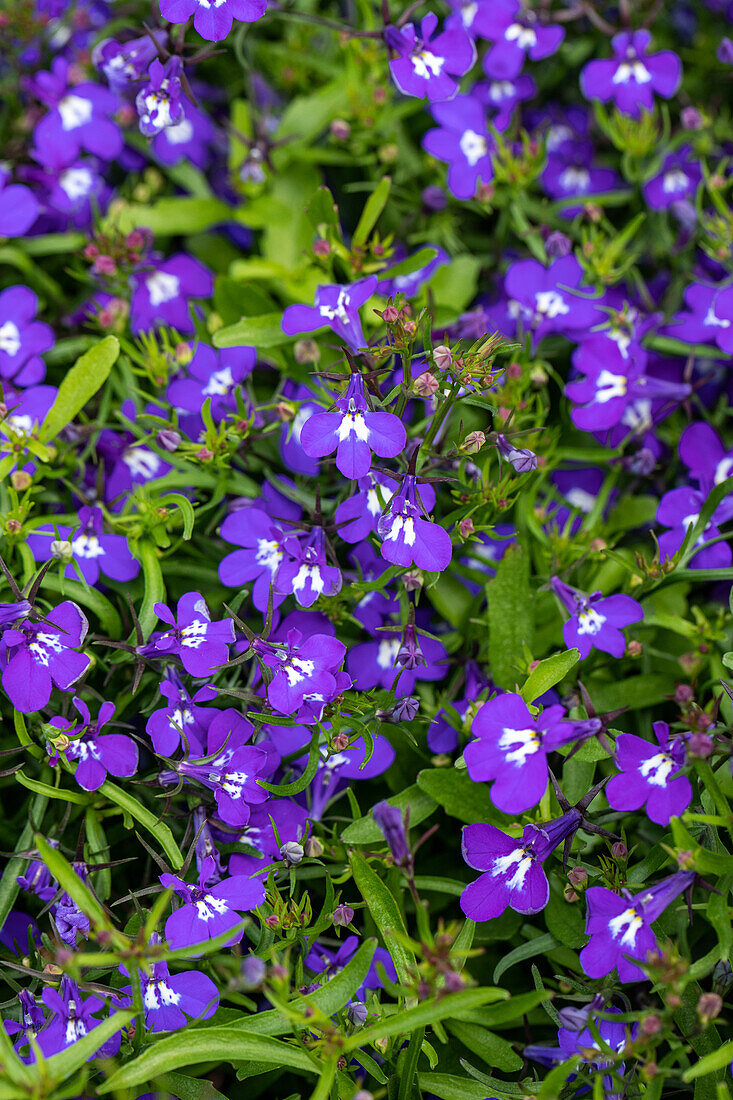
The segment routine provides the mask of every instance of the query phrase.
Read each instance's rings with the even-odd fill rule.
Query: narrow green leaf
[[[469,1050],[480,1057],[486,1064],[503,1071],[513,1072],[521,1068],[523,1060],[516,1052],[508,1041],[478,1025],[461,1021],[450,1021],[447,1025],[448,1030]]]
[[[400,1068],[400,1074],[398,1096],[398,1100],[410,1100],[413,1091],[419,1058],[425,1033],[425,1027],[418,1027],[412,1034],[407,1049],[404,1054]]]
[[[122,208],[116,216],[118,226],[122,232],[127,233],[134,229],[142,227],[148,228],[158,237],[185,235],[202,232],[218,224],[231,220],[232,212],[231,207],[218,199],[181,196],[163,198],[150,205],[141,205],[131,204]]]
[[[29,862],[25,859],[14,854],[6,864],[0,880],[0,928],[1,930],[8,915],[18,895],[20,889],[17,883],[17,876],[21,874]],[[35,829],[42,827],[43,819],[48,803],[47,795],[39,792],[33,800],[28,812],[28,818],[21,832],[14,849],[16,853],[26,851],[31,848]]]
[[[394,963],[399,981],[404,985],[408,984],[416,971],[416,962],[412,951],[401,943],[392,933],[397,932],[407,935],[402,913],[392,894],[363,856],[353,850],[350,854],[350,860],[354,881],[363,898],[380,933]]]
[[[141,824],[159,843],[174,870],[178,870],[183,865],[184,859],[168,826],[157,818],[155,814],[144,806],[131,794],[107,779],[98,790],[102,794]]]
[[[55,787],[40,781],[32,779],[24,774],[22,769],[15,773],[15,778],[22,786],[39,794],[65,802],[81,805],[88,805],[90,800],[89,795],[82,792]]]
[[[502,957],[494,970],[493,979],[496,983],[504,973],[518,962],[522,962],[539,954],[543,954],[557,946],[555,938],[548,933],[535,938],[521,945]]]
[[[258,784],[264,789],[280,797],[288,797],[300,793],[307,788],[313,779],[320,764],[319,735],[317,727],[314,731],[309,752],[309,759],[306,769],[298,779],[290,783],[282,784],[269,784],[261,779]]]
[[[386,205],[391,187],[391,177],[384,175],[366,201],[352,238],[354,247],[363,247]]]
[[[508,547],[497,568],[496,575],[487,586],[489,637],[489,661],[494,682],[501,688],[511,689],[515,686],[516,674],[515,662],[526,646],[531,649],[534,625],[528,556],[518,543]]]
[[[221,328],[214,333],[213,342],[216,347],[223,348],[251,345],[259,350],[279,347],[293,342],[296,337],[286,335],[281,328],[282,312],[277,312],[243,318],[234,324]]]
[[[393,279],[412,274],[417,271],[421,270],[433,261],[438,254],[437,249],[430,247],[422,247],[400,262],[391,266],[380,274],[380,279]]]
[[[528,1092],[511,1082],[502,1082],[483,1074],[484,1082],[447,1074],[429,1072],[419,1074],[418,1080],[420,1088],[427,1094],[432,1094],[443,1100],[486,1100],[487,1094],[502,1100],[506,1098],[523,1097]]]
[[[465,990],[439,998],[431,998],[412,1008],[401,1010],[371,1026],[363,1029],[346,1039],[343,1046],[344,1053],[380,1039],[380,1038],[411,1033],[418,1028],[431,1026],[440,1020],[454,1019],[464,1013],[505,995],[505,991],[491,987]]]
[[[573,667],[578,663],[580,655],[577,649],[573,648],[566,651],[557,653],[546,659],[539,662],[528,677],[520,691],[521,695],[525,702],[532,702],[564,679]]]
[[[120,345],[116,337],[110,335],[104,338],[91,349],[80,357],[66,375],[61,383],[56,399],[39,430],[39,438],[43,444],[51,442],[57,435],[84,407],[103,385],[119,355]]]
[[[144,639],[148,638],[157,624],[157,614],[154,609],[155,603],[166,603],[166,589],[163,577],[160,560],[157,549],[151,540],[142,539],[135,545],[135,553],[141,564],[145,586],[143,599],[140,611],[138,616]]]
[[[197,1078],[174,1072],[170,1072],[158,1076],[154,1081],[156,1092],[163,1094],[169,1094],[181,1100],[228,1100],[225,1096],[217,1090],[208,1078]]]
[[[418,773],[417,782],[420,789],[425,792],[450,815],[468,824],[479,823],[487,823],[500,826],[508,822],[508,817],[496,809],[490,799],[487,785],[473,782],[465,771],[452,768],[425,769]]]
[[[409,820],[410,827],[420,824],[436,810],[437,804],[432,797],[414,784],[400,793],[387,799],[388,803],[404,812],[409,808],[410,813]],[[348,825],[341,835],[342,841],[347,844],[375,844],[383,841],[383,835],[375,821],[373,815],[370,813]]]

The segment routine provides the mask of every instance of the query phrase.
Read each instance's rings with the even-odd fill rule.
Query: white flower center
[[[93,105],[89,100],[73,94],[69,94],[58,103],[58,110],[61,117],[62,127],[66,132],[87,124],[90,120],[93,112]]]
[[[179,293],[180,280],[174,275],[160,270],[148,276],[145,281],[151,305],[154,307],[175,299]]]

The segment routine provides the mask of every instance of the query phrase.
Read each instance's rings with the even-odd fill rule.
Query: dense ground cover
[[[395,0],[5,0],[0,11],[0,568],[1,699],[0,1100],[112,1097],[513,1100],[525,1097],[729,1097],[733,857],[731,749],[733,434],[729,420],[733,311],[730,6],[726,0],[596,3],[592,0],[458,0],[402,6]]]

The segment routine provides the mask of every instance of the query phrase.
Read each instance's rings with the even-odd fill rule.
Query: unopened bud
[[[704,119],[698,109],[692,106],[689,106],[682,109],[680,116],[682,125],[685,130],[698,130],[702,128],[704,124]]]
[[[409,336],[412,336],[416,334],[417,330],[417,326],[414,320],[409,319],[404,322],[403,328],[405,333]]]
[[[337,140],[342,141],[346,141],[350,137],[351,129],[349,123],[342,119],[336,119],[332,121],[330,128],[331,135]]]
[[[280,853],[281,857],[288,866],[293,866],[301,862],[305,854],[303,846],[299,843],[294,841],[289,841],[282,845],[280,849]]]
[[[399,320],[400,316],[399,310],[395,306],[388,305],[382,313],[383,320],[388,324],[394,324]]]
[[[407,592],[415,591],[423,587],[424,579],[422,572],[418,569],[412,569],[403,574],[402,581],[404,587]]]
[[[484,432],[477,430],[468,434],[459,448],[463,453],[470,454],[478,453],[486,442],[486,437]]]
[[[346,904],[340,904],[334,911],[332,915],[332,923],[338,927],[346,927],[354,920],[354,909],[350,906]]]
[[[587,882],[588,875],[586,870],[581,867],[574,867],[568,873],[568,879],[571,884],[576,887],[583,887]]]
[[[181,434],[177,431],[173,429],[161,429],[156,436],[156,442],[161,448],[170,453],[174,453],[178,448],[182,440]]]
[[[552,259],[565,257],[571,252],[572,244],[570,240],[565,234],[560,231],[553,231],[548,236],[545,244],[548,257]]]
[[[453,971],[450,971],[445,974],[445,988],[447,992],[452,993],[461,991],[464,987],[465,983],[461,974]]]
[[[362,1027],[366,1021],[368,1014],[367,1006],[361,1002],[355,1001],[348,1006],[347,1015],[350,1022],[356,1028]]]
[[[271,914],[266,917],[265,922],[268,927],[272,929],[279,927],[280,922],[278,916],[275,914]]]
[[[611,848],[611,852],[614,859],[618,862],[623,862],[627,860],[628,856],[628,848],[622,841],[616,841]]]
[[[319,346],[313,339],[307,338],[295,343],[293,352],[296,363],[301,364],[316,363],[320,361],[321,353]]]
[[[715,989],[723,995],[733,986],[733,968],[728,959],[722,959],[715,965],[712,976]]]
[[[304,847],[306,856],[313,858],[318,858],[323,855],[324,847],[319,838],[315,837],[309,837],[306,841]]]
[[[408,721],[414,720],[419,710],[419,699],[415,697],[407,697],[396,702],[391,712],[391,720],[395,722]]]
[[[452,365],[453,357],[450,348],[444,345],[439,345],[433,349],[433,360],[437,369],[442,370],[447,370]]]
[[[662,1026],[662,1022],[658,1015],[651,1014],[644,1017],[641,1022],[641,1030],[643,1034],[648,1035],[658,1034],[661,1030]]]
[[[676,854],[676,859],[678,866],[681,870],[690,870],[694,869],[695,863],[692,851],[688,850],[679,850]]]
[[[698,1001],[697,1008],[698,1015],[701,1021],[704,1025],[708,1024],[718,1016],[722,1010],[723,1004],[722,998],[717,993],[711,992],[707,992],[702,994]]]
[[[459,530],[462,537],[466,538],[475,533],[475,529],[473,521],[471,517],[467,517],[459,522]]]
[[[71,543],[67,540],[53,540],[50,547],[52,558],[63,562],[68,563],[72,560],[73,554]]]
[[[711,755],[713,748],[713,738],[708,734],[700,732],[695,732],[690,737],[687,745],[689,755],[698,758],[705,759]]]
[[[319,257],[327,257],[331,251],[331,246],[328,240],[320,238],[313,243],[313,254]]]
[[[431,373],[427,371],[421,374],[414,380],[413,385],[414,392],[419,396],[425,398],[430,398],[438,391],[440,384],[438,379]]]
[[[477,188],[475,199],[480,202],[489,203],[491,202],[495,194],[495,190],[492,184],[488,183],[481,183]]]
[[[626,655],[633,658],[636,658],[640,656],[642,652],[642,643],[636,640],[630,640],[626,648]]]
[[[675,689],[674,698],[676,703],[681,706],[686,704],[692,701],[694,697],[694,693],[692,687],[687,684],[678,684]]]
[[[10,478],[12,487],[18,492],[22,492],[29,488],[32,482],[32,477],[26,470],[17,470],[12,473]]]
[[[567,902],[571,904],[577,902],[579,899],[579,894],[575,891],[571,885],[567,884],[564,888],[564,897]]]
[[[333,737],[330,742],[331,748],[334,753],[343,753],[348,747],[350,742],[350,738],[348,734],[344,732],[340,732]]]
[[[267,970],[266,962],[258,956],[251,954],[245,957],[242,961],[241,973],[239,985],[246,990],[254,990],[258,988],[263,984]]]

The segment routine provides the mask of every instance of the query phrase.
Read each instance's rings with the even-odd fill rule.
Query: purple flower
[[[552,1047],[533,1044],[524,1047],[524,1056],[549,1066],[562,1062],[574,1056],[580,1055],[584,1063],[595,1069],[602,1069],[614,1064],[600,1046],[589,1025],[591,1018],[597,1032],[604,1044],[617,1054],[621,1054],[638,1031],[638,1024],[630,1025],[603,1017],[621,1015],[621,1010],[611,1007],[606,1007],[602,996],[597,996],[590,1004],[582,1008],[563,1008],[558,1015],[561,1026],[558,1030],[558,1047]],[[604,1089],[612,1089],[612,1080],[608,1076],[604,1081]],[[622,1075],[624,1066],[615,1064],[616,1072]],[[592,1051],[598,1051],[598,1057],[591,1057]],[[611,1096],[607,1090],[604,1095],[610,1100]]]
[[[175,668],[168,666],[165,670],[163,680],[160,684],[160,691],[168,701],[168,705],[153,711],[147,721],[146,730],[157,753],[170,757],[183,742],[185,755],[203,755],[207,729],[217,712],[211,709],[199,707],[196,703],[210,700],[216,697],[215,690],[207,686],[202,687],[191,697],[185,689]]]
[[[535,12],[523,6],[519,0],[492,0],[492,2],[479,7],[473,21],[473,32],[495,43],[483,62],[486,73],[498,79],[512,79],[520,73],[527,55],[533,61],[542,60],[556,52],[564,39],[565,33],[563,27],[539,23]]]
[[[432,114],[439,128],[428,130],[423,139],[423,148],[433,157],[448,164],[447,183],[452,195],[461,200],[468,200],[474,197],[480,183],[489,183],[493,178],[492,152],[494,147],[494,141],[488,130],[485,108],[478,99],[471,95],[460,95],[448,103],[435,104],[432,108]]]
[[[114,160],[122,151],[122,134],[110,117],[118,108],[118,97],[113,92],[94,83],[69,84],[69,62],[58,56],[52,63],[51,72],[39,72],[34,79],[34,89],[37,95],[50,109],[34,129],[34,141],[42,155],[47,151],[66,158],[67,164],[77,159],[82,149],[107,161]]]
[[[207,1019],[214,1014],[219,1005],[219,994],[216,986],[208,976],[197,971],[179,972],[171,976],[167,964],[162,960],[152,964],[150,973],[140,972],[141,986],[146,1028],[153,1032],[177,1030],[186,1026],[188,1017],[195,1019]],[[128,995],[125,1004],[132,1005],[131,986],[123,986],[119,992]],[[160,937],[154,932],[149,941],[151,945],[161,944]],[[127,976],[127,968],[120,966],[120,971]]]
[[[409,869],[412,869],[412,856],[408,844],[402,810],[383,799],[372,808],[372,814],[389,847],[395,865]]]
[[[379,287],[380,294],[385,297],[393,296],[402,293],[408,298],[412,298],[418,295],[423,286],[428,283],[438,268],[451,262],[450,256],[440,246],[429,243],[425,247],[432,250],[436,253],[434,257],[418,269],[408,274],[389,276],[392,267],[397,266],[407,258],[411,258],[406,250],[398,245],[395,249],[392,257],[393,261],[385,270],[380,278]]]
[[[671,737],[667,722],[654,722],[653,729],[659,745],[657,746],[633,734],[619,734],[616,743],[616,761],[621,773],[612,777],[604,791],[612,809],[634,812],[644,806],[649,819],[659,825],[667,826],[672,818],[680,816],[692,801],[692,790],[689,778],[678,773],[686,757],[684,739]]]
[[[167,920],[165,928],[165,937],[170,948],[174,950],[191,947],[219,937],[242,923],[240,914],[258,907],[265,899],[265,886],[257,877],[235,876],[225,879],[208,889],[205,884],[209,876],[206,866],[197,885],[185,883],[175,875],[166,873],[160,876],[160,881],[164,887],[172,889],[183,903]],[[241,942],[244,928],[240,928],[226,941],[226,947]],[[203,953],[199,950],[189,952],[193,957]]]
[[[285,334],[290,335],[312,332],[327,326],[355,352],[366,346],[358,310],[375,294],[377,287],[377,277],[372,275],[346,286],[336,284],[322,285],[317,288],[314,307],[299,304],[288,306],[283,313],[282,329]]]
[[[488,111],[493,112],[495,116],[493,121],[495,128],[501,132],[509,127],[515,107],[536,95],[537,89],[535,82],[531,76],[524,74],[512,79],[492,79],[475,85],[472,90],[472,94],[481,100]]]
[[[277,646],[257,640],[253,644],[255,651],[266,666],[271,669],[273,676],[267,687],[267,699],[276,712],[285,715],[295,714],[306,703],[310,701],[319,705],[320,709],[341,691],[343,681],[337,678],[346,654],[346,646],[336,639],[324,634],[315,634],[302,641],[302,633],[295,629],[288,631],[286,646]]]
[[[65,525],[37,527],[27,538],[27,542],[37,562],[49,561],[56,556],[55,541],[69,541],[73,560],[65,567],[64,576],[75,579],[77,575],[74,564],[78,567],[86,583],[94,587],[99,581],[101,573],[114,580],[126,582],[135,578],[139,571],[139,563],[132,555],[125,536],[105,534],[103,530],[103,513],[101,508],[84,506],[78,511],[80,526],[75,529]]]
[[[168,325],[183,334],[194,333],[194,327],[190,315],[190,298],[209,298],[213,291],[213,277],[210,271],[199,261],[182,253],[177,253],[162,261],[151,260],[149,267],[132,275],[131,330],[136,335],[162,324]]]
[[[678,448],[681,459],[706,492],[710,491],[733,474],[733,449],[726,450],[717,434],[710,424],[702,420],[688,426],[681,435]],[[728,519],[728,512],[733,512],[733,498],[720,502]]]
[[[67,1049],[98,1027],[101,1022],[94,1014],[104,1008],[104,1001],[95,995],[84,998],[75,982],[66,975],[62,975],[58,990],[46,985],[41,994],[44,1004],[54,1013],[48,1025],[38,1036],[38,1042],[43,1055],[48,1058]],[[113,1057],[119,1052],[121,1041],[119,1030],[91,1054],[88,1060]]]
[[[659,536],[659,547],[662,560],[671,560],[682,545],[688,530],[697,523],[708,494],[690,487],[680,487],[669,491],[662,496],[657,510],[656,521],[661,525],[670,528]],[[714,511],[703,530],[698,536],[693,545],[700,548],[692,556],[689,563],[691,568],[702,569],[728,568],[733,562],[733,552],[727,541],[719,541],[704,547],[705,542],[718,538],[721,534],[719,526],[731,519],[731,503],[723,501]]]
[[[622,632],[623,628],[642,619],[645,615],[640,604],[631,597],[621,594],[604,597],[599,590],[587,595],[563,582],[558,577],[551,577],[550,586],[571,616],[563,625],[563,637],[567,648],[578,648],[581,660],[588,657],[592,649],[596,648],[617,658],[623,657],[626,647],[626,640]]]
[[[476,739],[467,745],[464,755],[470,778],[476,782],[494,781],[491,791],[491,800],[497,808],[508,813],[518,813],[538,804],[546,789],[548,780],[547,753],[565,743],[572,735],[572,726],[564,720],[565,710],[560,706],[546,707],[537,718],[533,717],[524,701],[517,694],[504,693],[483,704],[473,721],[470,731]]]
[[[379,520],[377,530],[382,541],[381,550],[382,557],[391,564],[407,567],[414,565],[426,571],[441,572],[449,565],[453,553],[450,534],[437,524],[422,517],[422,509],[417,501],[418,489],[416,479],[413,475],[405,475],[399,488],[392,497],[387,510]]]
[[[664,330],[677,339],[693,343],[700,342],[712,342],[727,354],[733,354],[733,286],[713,286],[695,283],[685,289],[684,300],[689,309],[676,314],[674,323]]]
[[[4,166],[0,166],[0,236],[13,238],[24,236],[34,224],[40,212],[40,205],[34,193],[27,187],[21,184],[12,184],[8,185],[9,173]],[[0,348],[2,347],[0,336]]]
[[[653,93],[667,99],[675,94],[681,81],[681,64],[676,54],[668,50],[648,56],[647,51],[651,41],[651,34],[646,29],[633,32],[622,32],[611,39],[615,57],[611,60],[592,60],[582,70],[580,80],[582,93],[588,99],[597,99],[604,103],[612,99],[620,112],[638,118],[642,110],[651,112],[654,105]]]
[[[24,875],[18,876],[16,881],[21,888],[37,896],[45,902],[50,901],[58,892],[58,885],[45,864],[40,860],[33,859],[30,863]],[[47,842],[56,850],[59,846],[59,841],[53,838],[47,838]]]
[[[347,964],[355,954],[359,946],[358,936],[348,936],[336,951],[317,943],[311,946],[304,961],[307,968],[324,980],[329,980],[337,975]],[[355,991],[354,996],[359,1001],[364,999],[368,990],[375,990],[383,987],[383,982],[379,975],[377,967],[383,968],[388,981],[397,982],[397,976],[391,957],[386,949],[377,947],[364,983]],[[321,983],[313,983],[309,989],[319,988]]]
[[[119,93],[124,92],[142,81],[150,64],[158,55],[158,47],[166,47],[168,35],[161,31],[155,31],[122,44],[111,38],[104,39],[97,44],[92,51],[92,63],[106,78],[112,90]]]
[[[494,439],[495,445],[500,456],[514,468],[518,473],[530,472],[537,468],[537,455],[529,449],[515,447],[502,433],[496,433]]]
[[[286,593],[275,588],[279,569],[285,557],[284,544],[287,536],[280,526],[265,512],[252,506],[234,511],[224,520],[220,532],[222,539],[244,548],[227,555],[219,564],[219,577],[222,583],[234,587],[240,587],[253,580],[252,597],[254,605],[260,611],[266,611],[271,591],[274,608],[286,599]]]
[[[23,1046],[30,1049],[30,1054],[21,1055],[21,1060],[27,1063],[32,1061],[35,1057],[30,1046],[30,1039],[36,1039],[47,1021],[44,1012],[37,1004],[32,994],[25,990],[21,990],[18,994],[21,1012],[21,1022],[10,1020],[3,1021],[3,1025],[7,1034],[11,1036],[18,1036],[13,1045],[17,1053]]]
[[[28,445],[37,435],[37,429],[43,422],[58,394],[58,390],[52,386],[34,384],[25,390],[19,391],[7,384],[3,386],[4,401],[0,401],[0,457],[4,458],[11,454],[18,459],[18,465],[28,466],[30,461],[30,469],[35,469],[35,464]]]
[[[541,825],[530,824],[525,827],[521,839],[511,837],[492,825],[475,824],[464,827],[462,835],[462,851],[464,860],[473,868],[484,872],[479,878],[467,886],[461,896],[461,908],[468,918],[478,921],[486,921],[500,916],[508,906],[520,914],[534,914],[545,908],[549,899],[549,883],[541,865],[554,849],[575,833],[582,822],[582,814],[573,808],[560,818]]]
[[[78,761],[74,778],[84,790],[94,791],[100,787],[109,773],[115,776],[128,777],[134,774],[138,763],[138,751],[135,742],[129,737],[122,734],[100,734],[101,730],[115,713],[114,703],[102,702],[96,722],[91,722],[89,709],[83,701],[75,696],[72,701],[82,720],[80,724],[70,726],[69,719],[59,716],[50,719],[49,724],[59,731],[59,738],[64,735],[61,744],[57,738],[49,748],[51,765],[57,763],[60,751],[70,761]]]
[[[212,621],[204,598],[199,592],[188,592],[179,599],[175,616],[165,605],[156,603],[154,609],[159,618],[173,629],[153,633],[149,641],[139,651],[147,657],[179,656],[185,670],[192,676],[201,678],[211,676],[229,660],[229,644],[234,641],[234,627],[231,619]]]
[[[357,543],[367,538],[370,533],[377,530],[378,522],[392,494],[392,480],[376,472],[371,471],[364,477],[358,480],[358,492],[340,503],[336,509],[335,518],[339,538],[348,543]],[[434,505],[435,501],[434,492],[428,484],[420,485],[420,492],[423,503],[429,512]]]
[[[200,414],[202,407],[207,400],[211,399],[211,415],[216,422],[237,411],[236,389],[254,369],[257,356],[256,349],[252,347],[239,347],[218,351],[205,344],[199,344],[190,362],[185,369],[185,376],[175,380],[169,385],[166,396],[172,406],[190,413]]]
[[[301,430],[301,444],[308,457],[322,458],[336,450],[336,466],[346,478],[357,479],[367,475],[371,465],[372,451],[382,458],[394,458],[403,451],[406,441],[406,431],[399,417],[384,411],[370,411],[365,393],[363,378],[359,373],[352,373],[345,394],[335,402],[339,412],[319,412],[307,419]]]
[[[582,268],[574,255],[555,260],[547,268],[534,259],[519,260],[511,264],[504,279],[504,288],[511,301],[516,303],[517,314],[525,329],[533,332],[536,342],[551,333],[571,334],[580,329],[585,330],[604,319],[597,307],[598,302],[573,292],[579,289],[583,278]]]
[[[77,945],[77,938],[80,933],[84,939],[88,939],[90,927],[89,917],[81,910],[76,902],[69,893],[64,892],[56,904],[50,910],[60,938],[69,948],[76,949]],[[88,883],[88,870],[86,864],[76,860],[72,865],[73,870],[82,883]]]
[[[282,593],[292,593],[301,607],[311,607],[321,595],[328,596],[336,595],[341,589],[342,579],[340,570],[334,566],[329,566],[326,559],[325,534],[322,527],[315,527],[306,541],[302,541],[295,535],[290,535],[283,541],[283,548],[287,557],[280,565],[277,572],[276,587]]]
[[[90,226],[95,208],[106,209],[112,191],[104,179],[102,163],[96,158],[82,157],[69,163],[67,159],[60,160],[56,150],[46,150],[36,154],[46,170],[44,182],[48,189],[47,201],[49,206],[61,216],[61,222],[85,229]]]
[[[148,81],[138,92],[136,99],[140,131],[147,137],[153,137],[169,126],[176,126],[183,118],[181,79],[183,69],[180,57],[174,56],[166,61],[164,66],[157,57],[151,64],[148,73]]]
[[[665,157],[661,172],[653,177],[644,184],[643,191],[648,205],[655,210],[665,210],[679,200],[693,197],[702,179],[702,171],[698,161],[693,159],[691,147],[685,144],[676,152]]]
[[[226,38],[231,30],[234,19],[250,24],[260,19],[266,10],[267,0],[218,0],[213,4],[205,0],[160,0],[160,9],[162,17],[173,23],[186,23],[193,15],[195,31],[208,41],[220,41]]]
[[[87,619],[77,605],[70,601],[64,601],[47,614],[43,622],[25,622],[4,631],[2,641],[5,651],[5,665],[2,675],[2,684],[14,707],[23,713],[40,710],[48,703],[53,685],[62,690],[69,690],[87,670],[91,659],[84,654],[75,653],[75,649],[82,645],[88,629]]]
[[[634,960],[645,961],[658,952],[658,944],[651,926],[672,901],[692,885],[695,875],[693,871],[680,871],[662,880],[634,898],[626,889],[620,896],[603,887],[591,887],[586,893],[588,908],[585,931],[592,937],[580,953],[580,961],[584,971],[590,978],[600,978],[617,969],[620,983],[644,980],[648,977]]]
[[[473,41],[462,27],[454,26],[433,37],[438,21],[435,13],[430,13],[422,19],[419,32],[414,24],[409,24],[400,29],[390,26],[386,28],[385,38],[388,45],[398,56],[389,61],[390,71],[395,84],[403,94],[422,99],[427,97],[432,102],[453,99],[459,86],[452,76],[463,76],[472,66],[477,55]]]
[[[216,132],[214,125],[207,115],[184,97],[181,102],[182,114],[179,122],[165,128],[153,138],[152,149],[156,159],[165,165],[174,166],[184,161],[190,162],[200,169],[206,168],[211,158],[210,147],[215,138]]]
[[[38,300],[34,292],[24,286],[14,285],[0,292],[0,378],[13,380],[15,386],[35,385],[43,381],[46,369],[40,355],[54,345],[54,333],[49,325],[34,320],[38,305]],[[4,195],[0,199],[0,209],[4,209]],[[0,225],[0,234],[5,235]],[[6,395],[6,404],[10,404]]]
[[[230,859],[230,868],[233,874],[249,874],[260,872],[279,857],[281,843],[299,840],[303,835],[308,815],[306,808],[289,799],[271,799],[266,803],[253,806],[248,824],[236,835],[237,841],[251,849],[252,854],[233,853]],[[307,739],[301,729],[298,733],[300,746]],[[271,727],[269,732],[282,731],[284,727]],[[231,843],[231,834],[224,838]],[[276,827],[279,841],[274,837]]]
[[[561,153],[548,156],[548,161],[541,178],[544,187],[550,197],[557,200],[596,194],[613,190],[619,183],[618,177],[612,169],[593,167],[593,146],[588,140],[564,142]],[[581,206],[564,206],[561,211],[564,217],[572,217],[580,211]]]

